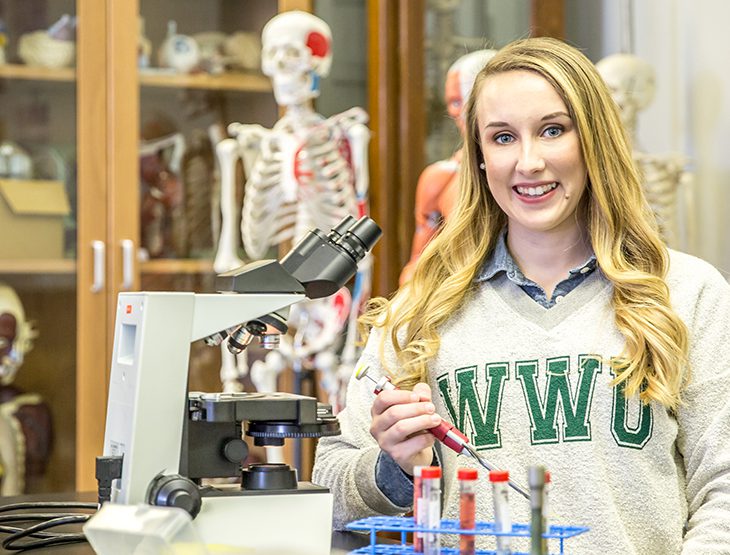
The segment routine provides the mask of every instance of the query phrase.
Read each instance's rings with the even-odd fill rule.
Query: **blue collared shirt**
[[[478,282],[489,281],[501,273],[505,273],[508,279],[523,290],[534,300],[542,306],[549,309],[575,288],[594,271],[597,265],[596,257],[593,253],[584,263],[569,271],[568,277],[557,284],[550,299],[548,299],[544,289],[524,275],[509,252],[506,241],[507,233],[506,229],[501,232],[492,254],[487,259],[474,281]],[[375,475],[377,486],[391,502],[400,507],[408,507],[412,504],[413,488],[412,480],[388,454],[381,450],[376,464]]]
[[[557,284],[549,300],[544,290],[536,283],[525,276],[520,269],[509,252],[506,242],[507,235],[506,229],[501,232],[492,255],[488,258],[475,279],[475,282],[488,281],[501,273],[505,273],[510,281],[517,285],[544,308],[551,308],[565,296],[574,289],[595,270],[597,263],[596,257],[593,253],[584,263],[569,271],[568,277]]]

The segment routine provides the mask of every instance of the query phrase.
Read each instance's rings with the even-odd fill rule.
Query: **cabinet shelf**
[[[156,259],[145,261],[140,263],[140,270],[142,274],[199,274],[214,273],[212,260],[200,259]]]
[[[192,74],[180,74],[151,72],[141,71],[139,77],[141,86],[218,90],[252,92],[271,92],[272,88],[269,78],[262,74],[238,72],[230,72],[217,75],[212,75],[204,73]]]
[[[76,259],[5,259],[0,261],[0,274],[63,274],[70,275],[76,272]]]
[[[76,270],[76,259],[5,259],[0,261],[0,275],[7,274],[74,274]],[[140,262],[140,269],[143,274],[199,274],[214,273],[212,260],[200,259],[156,259]]]
[[[272,89],[269,78],[260,73],[230,72],[219,75],[212,75],[203,73],[195,74],[178,74],[148,71],[144,71],[139,74],[140,85],[148,87],[183,88],[194,89],[270,93]],[[76,72],[74,68],[48,68],[31,66],[20,64],[1,64],[0,69],[0,79],[32,80],[41,81],[72,82],[76,81]]]
[[[0,78],[27,80],[53,81],[62,82],[73,82],[76,78],[76,72],[74,68],[48,68],[24,65],[22,64],[2,64],[0,67]]]

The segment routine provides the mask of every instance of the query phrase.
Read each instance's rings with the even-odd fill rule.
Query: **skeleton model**
[[[653,99],[655,90],[655,78],[654,71],[650,64],[638,57],[631,54],[613,54],[599,61],[596,66],[609,88],[620,110],[622,120],[633,142],[634,148],[634,158],[643,174],[645,194],[654,211],[663,236],[669,246],[686,250],[693,249],[696,228],[694,220],[693,175],[686,170],[687,160],[683,155],[654,155],[641,152],[637,145],[636,134],[638,113],[649,105]]]
[[[236,249],[235,166],[240,157],[247,177],[240,226],[243,245],[249,258],[258,259],[266,257],[274,246],[297,240],[313,227],[330,229],[348,214],[357,217],[366,213],[368,188],[367,149],[369,138],[366,112],[356,107],[326,119],[311,108],[311,100],[319,95],[319,81],[328,75],[332,59],[330,27],[319,18],[305,12],[291,11],[277,15],[268,22],[262,32],[262,71],[271,78],[275,97],[284,114],[271,130],[258,125],[231,124],[227,129],[233,137],[221,141],[215,146],[221,173],[221,233],[214,265],[219,273],[241,265]],[[268,391],[275,388],[276,374],[287,365],[299,366],[306,360],[313,363],[315,357],[326,367],[324,383],[333,398],[340,388],[336,374],[340,365],[353,365],[355,360],[355,322],[361,304],[369,294],[370,260],[366,259],[360,266],[352,296],[346,288],[330,298],[299,305],[291,311],[289,324],[295,334],[283,338],[280,349],[252,365],[251,376],[258,388]],[[246,360],[239,360],[236,368],[228,354],[224,353],[223,388],[235,389],[238,375],[246,370]],[[339,357],[335,356],[336,343],[345,323],[348,329],[344,349]]]

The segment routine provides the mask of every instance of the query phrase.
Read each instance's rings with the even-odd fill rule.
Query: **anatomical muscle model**
[[[416,227],[412,242],[411,257],[401,273],[399,281],[402,285],[411,275],[422,250],[438,230],[451,211],[457,192],[457,180],[461,157],[460,148],[448,160],[440,160],[426,167],[420,175],[416,189],[415,208]],[[479,50],[460,57],[450,67],[446,76],[444,96],[448,114],[454,121],[463,137],[464,123],[461,115],[462,109],[471,91],[476,75],[496,52],[492,50]]]

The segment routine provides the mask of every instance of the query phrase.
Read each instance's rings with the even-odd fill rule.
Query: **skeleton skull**
[[[649,63],[636,56],[629,54],[615,54],[606,57],[597,62],[596,67],[602,76],[619,108],[623,122],[632,137],[635,136],[637,114],[649,105],[654,98],[655,88],[655,72]]]
[[[331,46],[332,40],[331,30],[325,22],[313,15],[302,11],[288,11],[280,14],[271,19],[265,26],[262,33],[262,72],[271,78],[275,97],[279,105],[288,106],[302,103],[319,95],[319,79],[328,75],[331,64],[332,54]]]
[[[8,286],[0,284],[0,382],[4,385],[10,384],[23,361],[24,354],[31,349],[34,333],[30,324],[26,322],[24,310],[19,298],[14,290]]]

